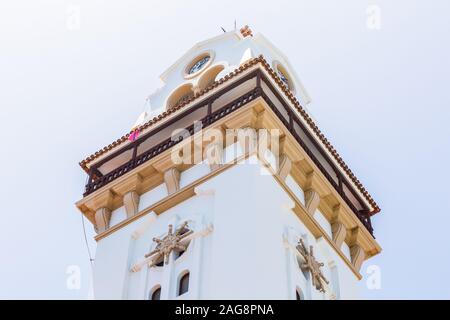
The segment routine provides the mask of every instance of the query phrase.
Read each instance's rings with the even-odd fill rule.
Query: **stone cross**
[[[313,286],[321,292],[325,292],[324,286],[322,282],[323,280],[327,285],[329,282],[325,277],[320,269],[325,263],[319,263],[315,258],[313,252],[313,248],[311,245],[309,251],[306,247],[302,239],[299,239],[299,243],[297,244],[296,248],[303,258],[303,261],[300,266],[302,270],[306,270],[310,272]]]
[[[164,263],[167,264],[169,260],[169,256],[172,251],[177,250],[183,251],[187,248],[186,244],[181,243],[185,238],[193,233],[193,231],[188,229],[187,226],[188,222],[186,221],[173,233],[173,226],[169,225],[168,229],[168,233],[160,239],[154,237],[153,240],[157,244],[154,250],[145,255],[145,258],[151,258],[151,262],[150,266],[154,266],[158,260],[162,257],[164,258]]]

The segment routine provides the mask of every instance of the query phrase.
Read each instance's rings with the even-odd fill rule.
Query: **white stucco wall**
[[[295,299],[295,290],[299,287],[306,299],[323,299],[329,297],[312,288],[300,269],[294,252],[286,243],[295,246],[300,236],[309,245],[313,245],[316,258],[324,263],[323,272],[330,281],[330,288],[339,299],[358,299],[357,278],[324,239],[320,238],[316,240],[299,219],[291,210],[293,202],[272,176],[261,174],[261,166],[253,164],[242,165],[238,164],[197,187],[198,194],[157,216],[153,214],[146,215],[109,235],[99,241],[95,260],[94,281],[95,297],[101,299],[147,299],[155,285],[161,285],[161,299]],[[167,231],[168,224],[179,225],[187,219],[193,231],[201,231],[212,225],[214,230],[206,236],[200,236],[191,241],[187,251],[179,258],[162,267],[144,267],[138,272],[130,272],[131,267],[154,248],[153,237],[163,236]],[[140,209],[153,203],[164,195],[164,190],[160,185],[141,198]],[[177,298],[177,283],[180,276],[187,269],[190,273],[189,292]],[[194,168],[184,176],[189,180],[206,173],[202,167]],[[135,239],[131,236],[138,230],[141,235]],[[294,191],[301,195],[301,188]]]

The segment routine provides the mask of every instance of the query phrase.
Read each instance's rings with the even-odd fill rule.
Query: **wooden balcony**
[[[91,194],[182,141],[184,137],[180,136],[175,142],[171,137],[174,130],[185,128],[192,136],[195,132],[194,121],[201,122],[202,128],[206,128],[212,124],[241,108],[249,102],[261,97],[267,104],[287,129],[358,218],[369,232],[373,235],[373,230],[370,217],[370,209],[354,186],[342,172],[318,140],[305,125],[298,113],[289,104],[283,96],[284,95],[274,84],[263,70],[259,68],[253,68],[236,80],[222,85],[222,89],[213,91],[211,95],[205,97],[148,132],[144,134],[138,139],[115,151],[93,164],[89,169],[89,178],[85,189],[84,196]]]

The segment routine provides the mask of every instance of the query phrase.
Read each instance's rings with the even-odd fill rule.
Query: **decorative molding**
[[[157,243],[156,248],[143,257],[150,259],[149,264],[150,267],[155,266],[159,258],[163,257],[164,260],[164,264],[168,264],[169,260],[169,256],[174,250],[178,250],[185,251],[187,246],[183,241],[194,232],[188,228],[188,221],[185,221],[182,225],[173,232],[173,226],[171,223],[168,227],[168,231],[166,235],[160,239],[156,238],[152,238],[154,242]]]
[[[346,237],[347,231],[347,230],[343,223],[339,221],[336,221],[331,224],[332,234],[332,236],[333,240],[337,246],[338,247],[340,248]]]
[[[320,201],[320,196],[318,192],[313,189],[310,189],[304,192],[305,200],[305,206],[308,212],[312,215],[314,215],[315,212],[319,205]]]
[[[253,59],[229,75],[216,82],[216,85],[211,87],[210,91],[214,89],[219,85],[228,81],[232,78],[243,73],[246,70],[250,69],[254,66],[258,65],[258,69],[261,67],[263,73],[270,76],[270,81],[278,84],[277,88],[283,91],[294,108],[302,116],[302,120],[306,121],[309,126],[325,146],[327,150],[334,158],[333,160],[337,162],[343,170],[347,173],[354,184],[373,208],[372,214],[379,212],[379,208],[361,184],[348,168],[331,145],[326,139],[306,112],[292,94],[282,84],[282,82],[276,74],[270,67],[263,57],[259,56],[258,58]],[[87,164],[91,162],[95,159],[101,159],[103,154],[115,148],[120,144],[126,142],[129,135],[128,133],[113,143],[92,155],[87,158],[80,163],[83,169],[88,170]],[[160,121],[163,121],[170,116],[172,116],[172,113],[166,113],[150,121],[141,127],[145,129]],[[177,110],[186,105],[189,106],[192,101],[188,101]],[[209,91],[205,90],[202,94],[203,96]]]
[[[279,150],[280,154],[286,154],[290,159],[292,163],[295,163],[301,161],[305,159],[305,151],[299,146],[294,143],[290,143],[288,140],[287,136],[282,136],[281,138],[280,136],[279,147],[280,145]],[[269,116],[265,117],[269,119]]]
[[[214,230],[214,226],[211,222],[210,224],[208,224],[205,228],[198,232],[198,234],[202,236],[203,237],[205,237],[212,233]]]
[[[155,256],[160,253],[164,255],[166,262],[166,257],[165,253],[169,250],[172,251],[175,245],[181,241],[186,242],[190,241],[200,236],[204,237],[210,234],[214,229],[213,224],[209,224],[203,229],[198,231],[194,231],[190,230],[191,231],[180,236],[184,237],[177,241],[173,241],[173,236],[166,241],[167,246],[164,246],[164,250],[157,250],[157,248],[144,256],[144,259],[138,262],[131,267],[130,272],[139,272],[145,264],[152,266],[155,260]],[[164,237],[160,240],[159,244],[160,243],[164,242]],[[186,227],[188,222],[187,221],[182,224]],[[156,238],[152,239],[156,242]],[[169,233],[170,231],[170,225],[169,227]],[[180,227],[177,231],[181,229]]]
[[[241,147],[244,154],[248,154],[246,153],[252,154],[256,152],[257,151],[258,143],[258,134],[256,130],[250,126],[245,126],[247,127],[242,128],[237,131],[237,139]]]
[[[355,244],[350,248],[350,252],[352,263],[357,270],[359,271],[365,258],[365,253],[364,251],[359,245]]]
[[[303,263],[301,263],[301,269],[305,270],[310,272],[313,286],[319,291],[325,293],[324,283],[329,285],[329,281],[325,277],[320,269],[325,264],[320,262],[315,259],[313,251],[313,246],[310,246],[308,251],[302,239],[300,238],[296,248],[298,252],[301,256],[303,260]]]
[[[136,191],[138,194],[142,192],[141,188],[142,186],[142,181],[143,179],[139,172],[128,177],[121,183],[113,187],[112,190],[119,195],[123,196],[131,191]]]
[[[311,189],[315,190],[320,196],[320,197],[324,197],[330,194],[330,191],[328,187],[325,183],[323,183],[321,178],[320,178],[319,174],[314,171],[308,174],[305,188],[306,190]]]
[[[322,198],[321,206],[330,205],[333,209],[337,202],[342,202],[341,207],[342,222],[348,230],[345,241],[350,247],[356,242],[365,252],[366,257],[373,256],[382,250],[377,243],[363,227],[352,212],[333,189],[327,185],[328,181],[320,176],[320,172],[315,173],[310,171],[311,167],[303,166],[299,169],[301,163],[296,163],[291,174],[303,189],[308,190],[304,187],[308,177],[310,181],[309,186],[314,186],[320,189],[314,189],[320,194],[321,187],[323,190],[331,190],[336,199],[330,197]],[[167,209],[188,198],[194,194],[194,187],[200,183],[207,180],[231,166],[225,165],[219,169],[192,183],[180,190],[159,201],[153,205],[146,208],[133,217],[113,226],[105,232],[95,238],[97,241],[145,215],[154,210],[158,214],[167,210]],[[139,172],[145,178],[144,183],[148,185],[150,181],[162,180],[165,171],[160,171],[161,168],[174,165],[170,161],[170,154],[171,150],[167,150],[166,154],[162,154],[140,167]],[[96,212],[86,204],[92,204],[94,199],[98,198],[98,192],[103,193],[105,189],[99,189],[94,193],[87,196],[83,201],[79,201],[77,205],[86,215],[92,221]],[[316,237],[323,231],[316,223],[311,221],[304,211],[304,207],[300,204],[296,204],[295,213],[301,218]],[[124,176],[110,184],[112,192],[106,191],[110,198],[115,196],[114,205],[118,206],[122,205],[122,201],[116,192],[115,186],[124,182],[129,176]],[[252,108],[255,110],[265,106],[259,99],[253,102],[236,113],[247,112]],[[284,150],[289,150],[289,146],[296,146],[294,141],[290,136],[286,136]],[[354,242],[348,240],[354,236],[351,228],[358,228],[359,232]],[[226,118],[214,124],[218,126],[228,127],[225,123],[230,121]],[[332,208],[330,210],[328,218],[331,223],[334,223]],[[351,266],[354,273],[360,278],[350,261],[346,261],[347,265]],[[270,110],[266,108],[265,116],[270,117],[271,115]],[[300,154],[300,147],[295,147],[292,151]],[[326,238],[331,241],[333,246],[337,247],[333,240]],[[341,252],[335,248],[334,249],[342,256]],[[288,188],[280,181],[284,188]],[[180,170],[186,169],[180,166]],[[290,196],[294,198],[291,191]],[[289,158],[293,159],[289,153]],[[130,172],[132,176],[135,172]],[[276,180],[281,180],[278,176]],[[297,177],[301,174],[302,178]]]
[[[288,175],[289,175],[292,168],[292,162],[289,157],[285,154],[283,154],[279,157],[278,170],[278,175],[279,175],[281,179],[285,180]]]
[[[203,189],[202,187],[196,186],[198,187],[194,187],[194,191],[197,196],[211,196],[215,195],[215,189]]]
[[[109,208],[103,207],[98,209],[97,209],[95,213],[95,229],[97,233],[101,233],[105,231],[109,228],[109,226],[111,215],[111,211]]]
[[[98,194],[85,204],[88,208],[94,212],[94,227],[95,231],[99,234],[105,231],[109,228],[110,218],[111,218],[112,204],[114,197],[113,193],[109,190],[105,190],[105,191]]]
[[[294,210],[296,205],[294,200],[293,202],[293,200],[289,198],[286,202],[282,203],[281,208],[287,212],[292,213],[292,210]]]
[[[179,189],[180,172],[177,168],[173,167],[171,168],[170,168],[164,172],[164,180],[169,195],[174,193],[178,191]]]
[[[127,215],[127,219],[135,215],[139,210],[138,210],[140,198],[139,194],[135,191],[130,191],[124,195],[123,200]]]
[[[219,143],[211,143],[204,148],[203,158],[206,160],[210,167],[210,170],[213,171],[220,167],[222,165],[223,149],[223,145]]]
[[[96,211],[101,208],[107,208],[111,210],[112,208],[112,204],[114,196],[111,190],[106,190],[102,192],[97,194],[91,199],[87,202],[85,204],[87,207],[93,211]]]

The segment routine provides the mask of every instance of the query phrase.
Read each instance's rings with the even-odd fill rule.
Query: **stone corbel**
[[[351,261],[356,270],[360,270],[362,264],[366,258],[366,254],[364,249],[362,245],[363,235],[361,230],[359,227],[355,227],[347,234],[346,241],[350,249]]]
[[[326,185],[322,180],[317,173],[313,171],[307,175],[306,180],[305,190],[309,190],[310,189],[314,190],[319,194],[320,198],[326,197],[326,196],[330,194],[330,190],[326,187]]]
[[[316,172],[312,172],[307,175],[306,179],[305,190],[305,206],[308,212],[313,215],[318,207],[320,202],[320,199],[328,195],[329,191]]]
[[[351,261],[356,270],[358,270],[359,271],[365,258],[365,253],[364,251],[359,245],[355,244],[350,249]]]
[[[106,207],[102,207],[102,208],[97,209],[95,213],[95,223],[96,221],[95,227],[95,231],[99,234],[105,231],[109,228],[109,226],[111,215],[111,211],[110,209]]]
[[[177,144],[170,151],[159,156],[157,160],[153,164],[153,168],[157,171],[164,174],[165,171],[174,167],[179,167],[183,165],[183,162],[186,156],[182,151],[180,155],[180,150],[184,151],[183,145],[187,145],[186,149],[188,147],[190,151],[192,146],[191,147],[192,141],[186,141],[190,139],[186,139],[181,142]]]
[[[316,190],[312,189],[309,189],[304,192],[305,197],[305,206],[308,212],[313,216],[318,207],[320,203],[320,196],[318,192]]]
[[[291,160],[291,162],[296,163],[300,161],[305,159],[302,150],[289,140],[288,140],[286,136],[282,136],[284,137],[280,137],[279,144],[280,155],[281,154],[286,154]]]
[[[333,212],[333,216],[331,221],[332,235],[333,240],[339,249],[346,238],[347,234],[347,229],[343,221],[343,217],[342,208],[339,204],[334,208]]]
[[[204,152],[203,157],[208,163],[210,167],[210,170],[213,171],[217,169],[222,165],[223,153],[223,145],[222,145],[218,143],[210,143],[212,144],[208,144],[204,149]]]
[[[173,167],[171,168],[170,168],[164,172],[164,180],[169,195],[174,193],[180,189],[179,185],[180,177],[180,172],[177,168]]]
[[[332,231],[332,235],[333,241],[336,245],[339,249],[346,238],[347,230],[343,223],[337,220],[331,224]]]
[[[257,130],[251,127],[247,126],[248,127],[241,128],[237,130],[237,139],[242,149],[244,154],[256,152],[258,147],[258,141],[257,137],[258,135]]]
[[[139,206],[140,197],[137,191],[133,190],[128,192],[123,196],[123,200],[127,215],[127,219],[137,214]]]
[[[135,174],[127,179],[121,184],[114,189],[118,194],[123,196],[123,201],[127,215],[127,219],[137,214],[139,205],[140,195],[142,182],[142,178],[139,174]]]
[[[255,127],[258,117],[258,113],[253,109],[249,110],[243,110],[233,114],[235,115],[226,120],[225,124],[226,128],[233,129],[249,127]]]
[[[279,157],[278,166],[278,172],[277,172],[279,176],[282,180],[285,180],[286,178],[290,173],[292,168],[292,162],[289,157],[285,154],[283,154]]]
[[[111,215],[112,208],[113,194],[109,189],[105,191],[98,194],[87,202],[86,206],[95,212],[94,217],[95,223],[94,228],[97,233],[101,233],[107,230],[109,226]]]

